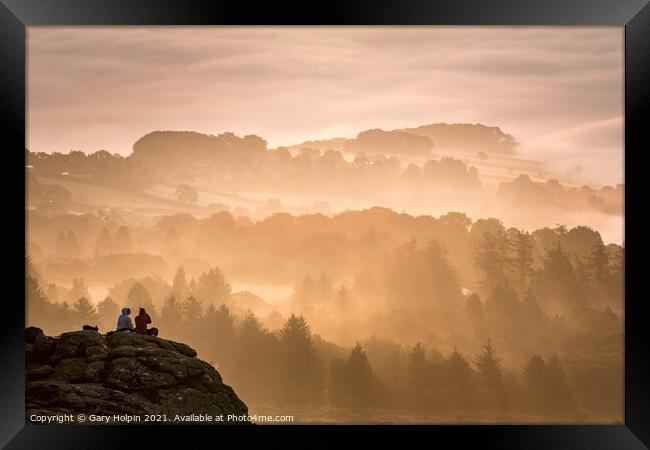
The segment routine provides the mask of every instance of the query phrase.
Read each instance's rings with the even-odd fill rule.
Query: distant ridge
[[[489,126],[478,123],[434,123],[411,128],[403,128],[386,131],[378,129],[361,131],[355,138],[336,138],[320,140],[311,140],[298,144],[286,147],[293,152],[298,152],[303,148],[310,148],[322,151],[332,150],[355,154],[358,150],[371,152],[375,150],[371,144],[358,142],[371,133],[381,133],[390,140],[398,136],[404,141],[408,140],[417,141],[418,149],[415,153],[421,153],[423,143],[417,137],[426,137],[432,141],[432,150],[440,149],[467,152],[482,152],[489,154],[508,156],[514,156],[518,144],[514,137],[495,126]],[[377,152],[381,152],[382,145],[378,146]],[[403,153],[411,153],[409,150]]]

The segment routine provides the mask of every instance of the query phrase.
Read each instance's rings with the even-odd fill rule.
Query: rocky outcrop
[[[209,364],[197,358],[195,350],[184,344],[156,337],[120,332],[105,336],[93,330],[69,332],[56,337],[46,336],[39,328],[30,327],[25,330],[27,371],[26,392],[26,411],[27,421],[33,415],[72,414],[75,418],[79,415],[130,415],[142,417],[158,414],[171,424],[185,418],[210,416],[213,423],[242,422],[240,418],[248,415],[248,409],[231,388],[223,383],[220,374]]]

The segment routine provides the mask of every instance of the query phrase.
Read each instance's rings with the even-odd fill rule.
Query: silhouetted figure
[[[98,332],[98,326],[83,325],[82,329],[85,331],[90,330],[92,330]]]
[[[139,313],[135,318],[136,330],[137,333],[146,335],[148,334],[147,329],[147,325],[152,323],[150,316],[146,312],[144,308],[140,308]]]
[[[122,315],[118,318],[117,327],[117,331],[134,331],[132,320],[129,316],[131,313],[131,309],[127,307],[121,309]]]

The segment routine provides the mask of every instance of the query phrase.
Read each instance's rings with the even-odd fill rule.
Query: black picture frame
[[[647,248],[647,238],[643,236],[642,188],[643,152],[648,150],[650,128],[643,119],[650,116],[650,8],[647,0],[556,0],[543,2],[531,0],[459,0],[455,1],[339,0],[311,3],[187,0],[0,0],[0,108],[4,133],[2,142],[6,187],[5,204],[13,212],[5,216],[5,247],[12,250],[10,261],[24,260],[24,243],[19,238],[25,229],[25,198],[13,193],[21,181],[25,183],[24,160],[26,96],[26,27],[41,25],[577,25],[608,25],[625,27],[625,227],[626,249],[625,334],[625,425],[609,426],[516,426],[496,425],[476,426],[326,427],[304,426],[296,427],[272,426],[248,428],[191,426],[192,443],[199,439],[235,439],[245,446],[249,438],[263,439],[268,444],[283,432],[282,443],[302,442],[305,447],[341,445],[342,433],[354,432],[384,443],[428,442],[432,445],[448,441],[458,448],[468,444],[499,448],[538,449],[574,448],[633,449],[650,447],[650,359],[647,347],[650,342],[641,282],[637,276],[644,268],[640,257]],[[175,437],[187,435],[188,428],[151,426],[144,433],[140,427],[62,426],[41,426],[25,424],[24,407],[24,283],[24,264],[8,263],[5,284],[12,287],[5,293],[0,346],[2,350],[0,444],[12,448],[114,448],[132,445],[164,448]]]

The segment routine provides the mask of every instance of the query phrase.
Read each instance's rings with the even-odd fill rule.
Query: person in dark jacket
[[[144,308],[140,308],[139,313],[135,318],[135,327],[137,333],[147,335],[147,325],[152,323],[150,316],[146,312]]]

